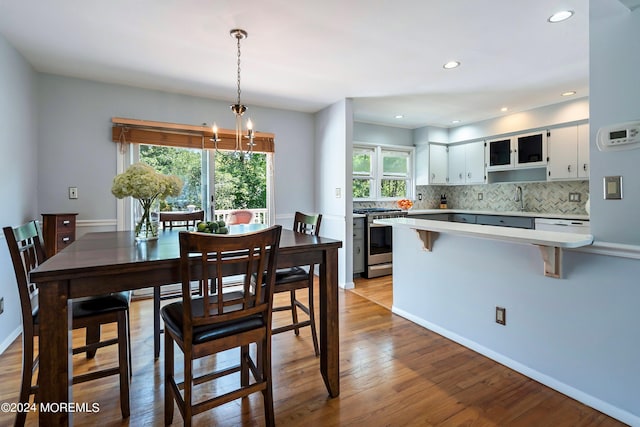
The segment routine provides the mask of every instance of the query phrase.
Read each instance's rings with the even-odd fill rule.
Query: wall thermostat
[[[601,127],[597,132],[596,143],[597,146],[600,151],[610,151],[627,150],[636,148],[640,148],[640,121],[636,121],[634,122],[628,122],[615,125]]]

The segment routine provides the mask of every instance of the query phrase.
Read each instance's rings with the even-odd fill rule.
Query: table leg
[[[320,368],[326,386],[331,397],[335,397],[339,396],[340,390],[339,378],[340,374],[339,369],[339,317],[338,312],[339,308],[338,297],[338,248],[333,249],[329,249],[325,251],[324,261],[320,266],[320,288],[319,292],[320,300]]]
[[[51,282],[39,287],[39,313],[40,319],[39,334],[39,388],[38,395],[41,405],[39,415],[39,426],[66,426],[73,424],[72,413],[59,411],[59,403],[73,402],[71,385],[72,381],[72,357],[70,345],[70,336],[72,328],[72,316],[71,301],[67,299],[68,293],[68,282],[64,281]]]
[[[154,303],[153,311],[154,333],[154,358],[157,360],[160,354],[160,304],[161,286],[154,286]]]

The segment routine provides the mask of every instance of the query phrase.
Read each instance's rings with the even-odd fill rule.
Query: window
[[[353,152],[353,200],[378,200],[408,198],[413,197],[413,148],[409,148],[385,146],[376,146],[354,145]]]
[[[249,156],[241,157],[228,150],[208,150],[140,144],[137,145],[139,161],[149,164],[160,173],[178,175],[184,182],[181,194],[176,197],[170,197],[160,202],[160,210],[165,211],[184,211],[190,205],[211,213],[211,218],[224,219],[229,212],[236,209],[250,209],[254,214],[254,221],[267,224],[267,153],[256,152]]]

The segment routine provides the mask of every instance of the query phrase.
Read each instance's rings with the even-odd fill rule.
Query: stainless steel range
[[[376,219],[390,218],[407,216],[407,212],[399,209],[373,208],[364,208],[362,209],[354,209],[353,213],[366,215],[365,226],[365,246],[367,249],[365,253],[365,270],[364,274],[366,278],[372,278],[392,274],[392,227],[372,223]]]

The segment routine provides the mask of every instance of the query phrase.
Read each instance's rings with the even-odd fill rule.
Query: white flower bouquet
[[[183,184],[182,180],[177,176],[173,175],[164,175],[157,172],[150,166],[143,163],[135,163],[128,168],[124,173],[118,175],[114,178],[111,191],[113,195],[120,199],[130,196],[139,200],[143,212],[141,217],[137,222],[135,231],[140,240],[146,240],[157,238],[157,225],[153,226],[150,216],[151,205],[158,199],[163,199],[169,196],[177,196],[180,194]]]

